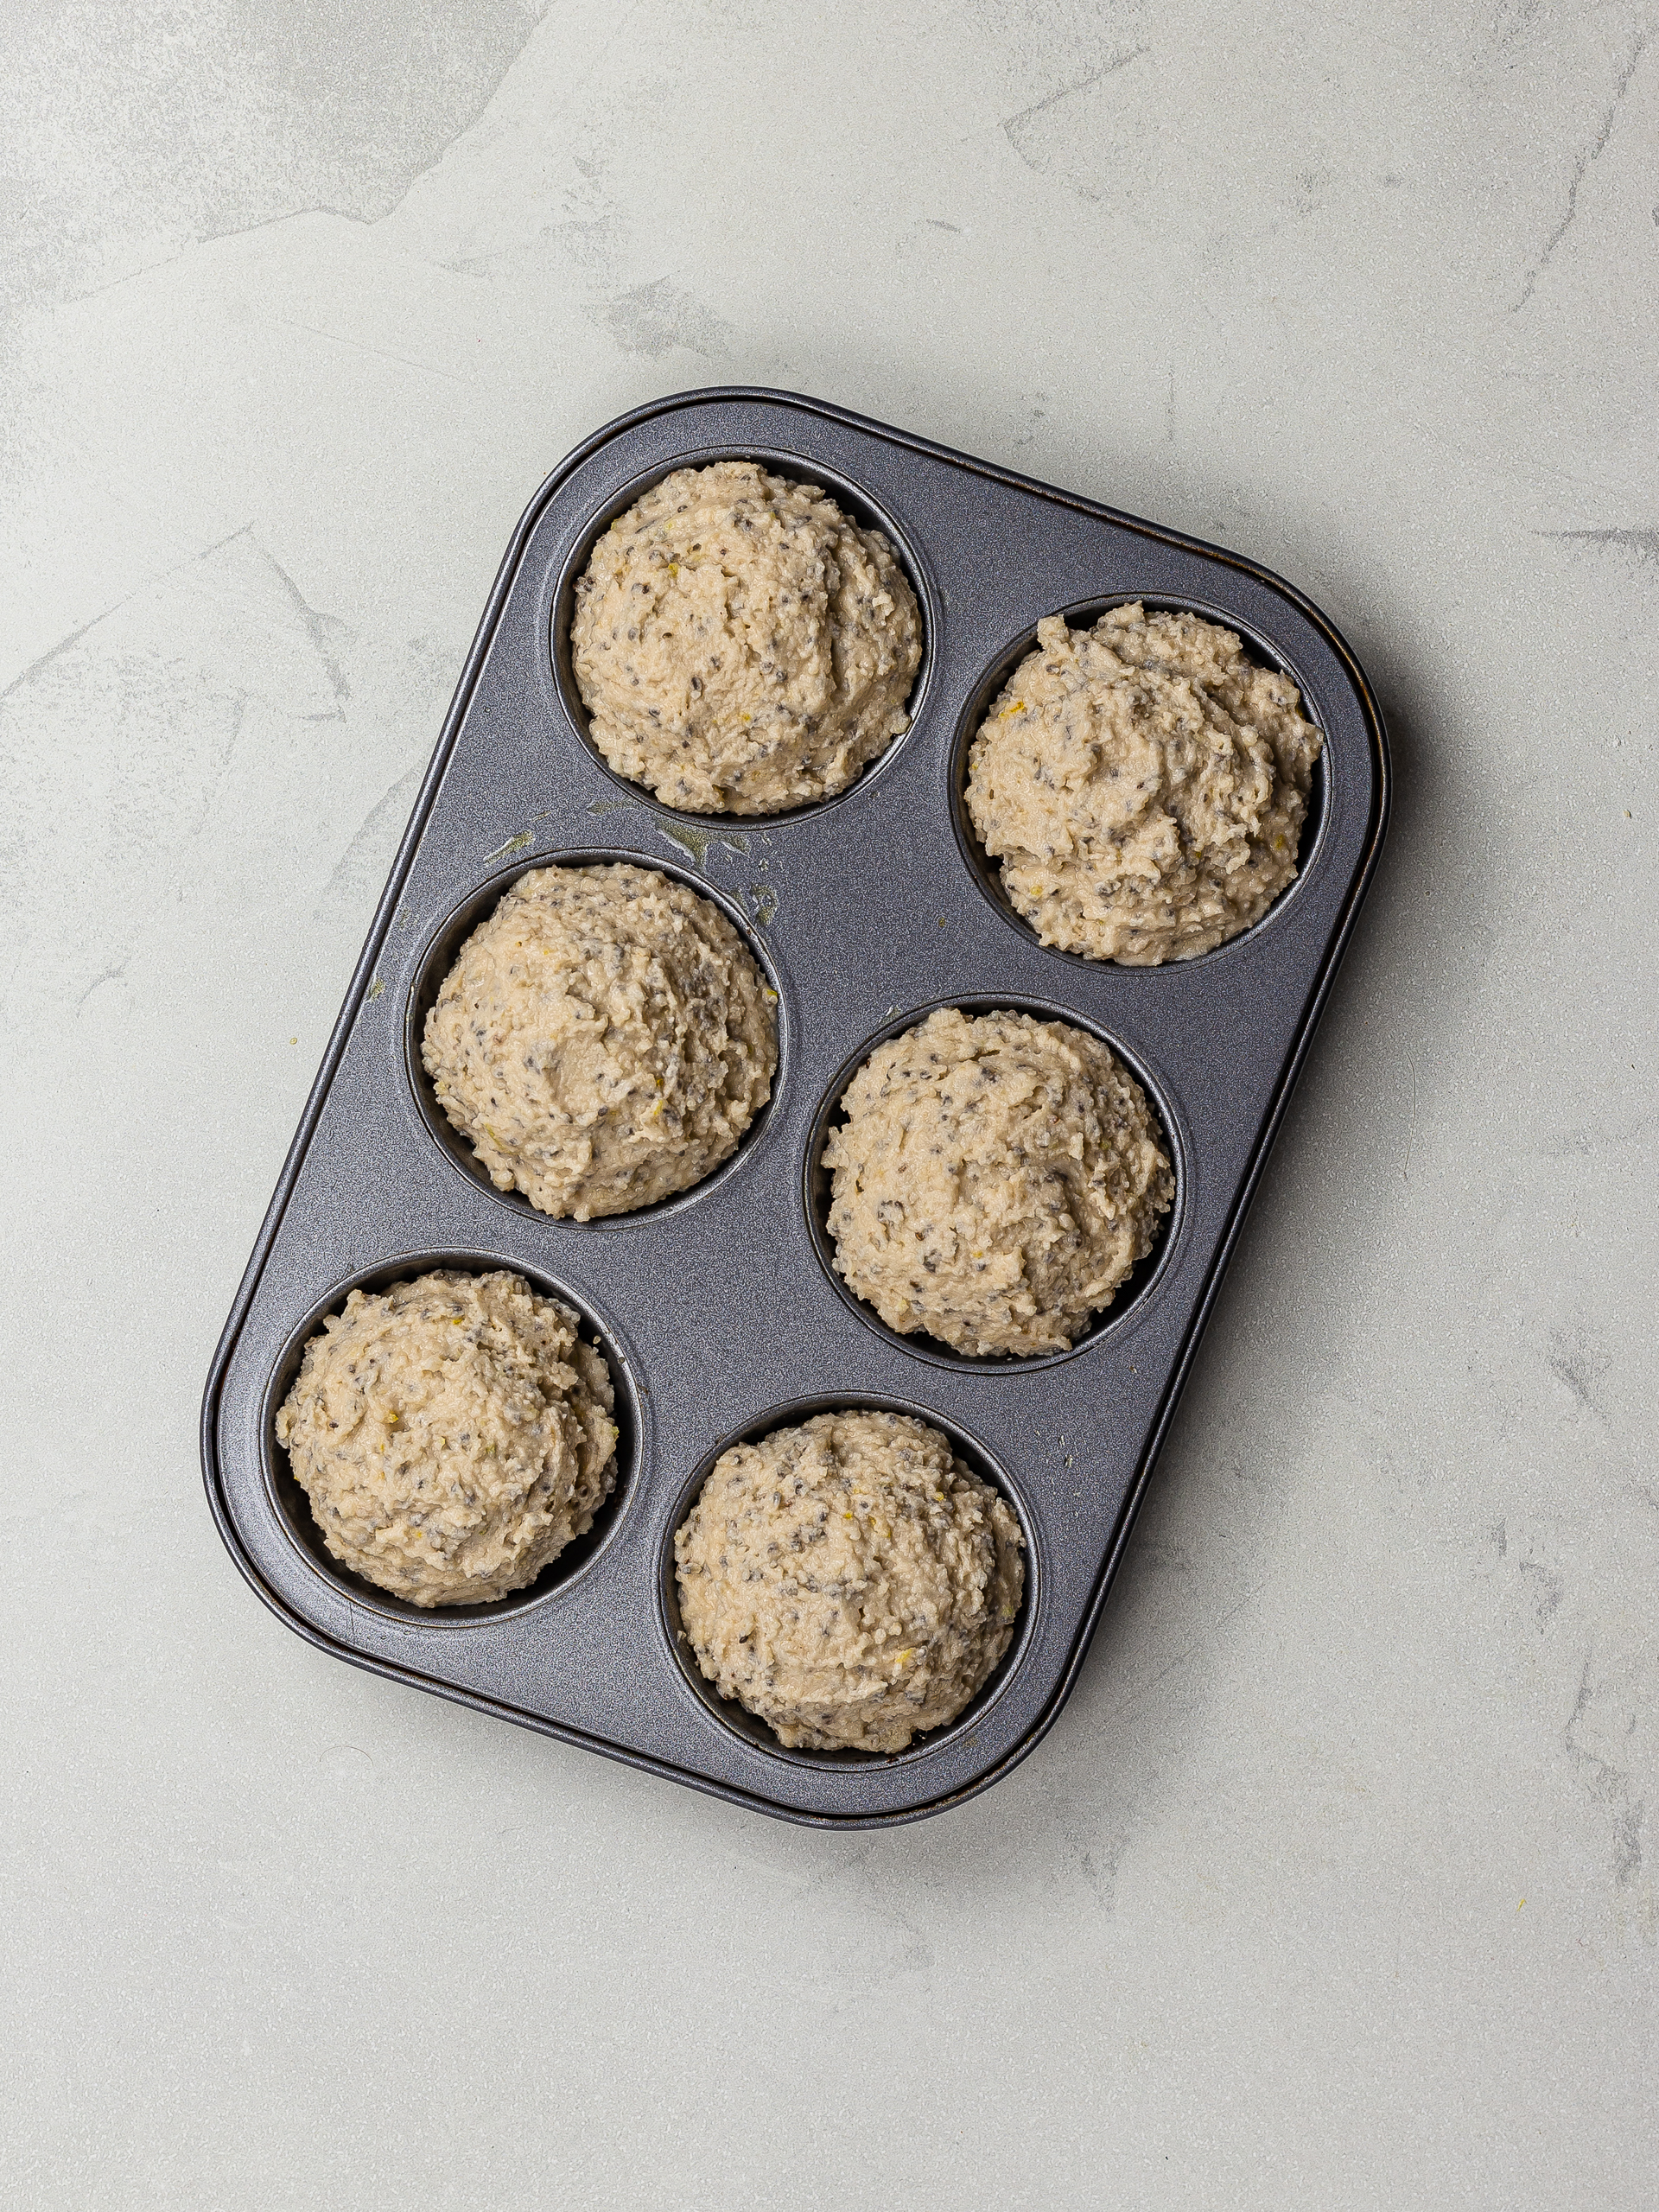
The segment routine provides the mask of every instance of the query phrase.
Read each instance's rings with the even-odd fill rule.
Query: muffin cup
[[[950,773],[952,825],[962,855],[987,899],[1005,920],[1051,957],[1095,968],[1111,963],[1061,946],[1044,946],[1034,927],[1014,906],[1001,880],[1001,862],[985,851],[967,805],[966,790],[971,747],[992,703],[1037,642],[1035,622],[988,664],[958,721]],[[1141,602],[1148,613],[1188,613],[1232,630],[1240,636],[1249,660],[1288,676],[1306,701],[1307,689],[1283,654],[1234,615],[1214,605],[1145,593],[1121,593],[1053,609],[1071,629],[1090,628],[1113,607]],[[1296,875],[1257,921],[1223,944],[1168,965],[1192,966],[1197,963],[1219,961],[1270,926],[1294,899],[1318,853],[1328,813],[1328,744],[1315,760],[1298,848]]]
[[[536,1219],[550,1220],[518,1189],[501,1190],[494,1184],[466,1135],[445,1114],[425,1066],[422,1051],[427,1018],[467,939],[524,876],[550,867],[594,868],[620,864],[654,870],[710,902],[737,931],[773,996],[778,1058],[769,1097],[756,1112],[731,1154],[697,1182],[652,1205],[567,1224],[577,1230],[603,1230],[659,1217],[691,1203],[738,1168],[748,1150],[761,1139],[772,1109],[787,1077],[788,1024],[783,986],[750,916],[727,894],[677,865],[624,851],[597,849],[583,851],[562,850],[522,860],[484,880],[444,918],[425,941],[406,1000],[404,1064],[414,1107],[437,1147],[462,1174],[497,1201]]]
[[[814,1249],[831,1283],[861,1321],[914,1357],[949,1368],[1010,1373],[1033,1370],[1078,1357],[1129,1315],[1139,1301],[1151,1294],[1179,1237],[1183,1184],[1179,1144],[1172,1112],[1161,1106],[1156,1081],[1121,1042],[1072,1010],[1052,1002],[1003,995],[954,999],[909,1010],[883,1025],[837,1072],[820,1103],[804,1160],[804,1206]],[[1152,1248],[1132,1268],[1113,1296],[1068,1348],[1028,1356],[965,1355],[924,1332],[905,1334],[894,1330],[851,1287],[835,1266],[836,1243],[828,1224],[833,1179],[822,1157],[831,1130],[845,1122],[840,1101],[863,1064],[881,1045],[918,1027],[944,1004],[970,1016],[1001,1011],[1026,1014],[1040,1021],[1059,1021],[1086,1031],[1108,1047],[1144,1091],[1173,1173],[1175,1188],[1171,1207],[1160,1219]]]
[[[571,727],[601,774],[622,793],[693,830],[718,834],[722,824],[729,830],[763,830],[772,823],[795,820],[836,804],[876,778],[915,728],[925,707],[931,667],[934,596],[928,569],[904,531],[864,488],[837,470],[807,463],[798,453],[748,448],[712,448],[677,457],[671,469],[651,469],[615,494],[592,515],[562,565],[555,584],[549,628],[550,665],[558,700]],[[570,632],[577,585],[598,543],[614,520],[677,468],[702,468],[724,461],[754,461],[772,474],[820,487],[861,527],[879,531],[887,538],[916,596],[922,629],[921,655],[906,705],[911,725],[864,767],[843,791],[766,816],[674,809],[646,787],[620,775],[594,742],[589,733],[589,717],[573,671]]]
[[[1038,1605],[1040,1568],[1033,1529],[1012,1480],[977,1440],[941,1414],[917,1402],[868,1398],[855,1393],[798,1401],[765,1412],[712,1446],[682,1491],[665,1526],[658,1586],[659,1623],[664,1637],[691,1694],[718,1722],[761,1752],[831,1771],[922,1760],[947,1747],[958,1734],[974,1728],[1021,1662]],[[852,1411],[891,1412],[921,1421],[947,1437],[956,1455],[985,1484],[1000,1493],[1021,1525],[1025,1574],[1020,1608],[1008,1648],[986,1680],[953,1721],[917,1738],[900,1753],[876,1754],[854,1748],[831,1751],[791,1750],[782,1745],[768,1725],[734,1700],[725,1699],[702,1670],[681,1622],[674,1539],[721,1456],[737,1444],[757,1442],[778,1429],[801,1425],[818,1414]]]
[[[601,1324],[575,1291],[523,1262],[474,1252],[410,1255],[381,1262],[334,1286],[295,1329],[270,1373],[261,1424],[262,1462],[269,1502],[292,1542],[318,1574],[332,1583],[355,1604],[404,1623],[452,1628],[505,1618],[545,1601],[585,1570],[602,1550],[626,1505],[638,1466],[639,1427],[629,1371]],[[328,1548],[276,1429],[276,1417],[300,1370],[306,1347],[354,1291],[385,1292],[395,1284],[440,1270],[476,1275],[505,1270],[521,1275],[540,1296],[556,1300],[577,1315],[579,1336],[605,1356],[614,1390],[613,1416],[618,1431],[613,1484],[588,1529],[569,1542],[529,1585],[495,1601],[422,1608],[377,1586],[340,1560]]]

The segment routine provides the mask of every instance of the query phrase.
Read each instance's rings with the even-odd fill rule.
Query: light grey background
[[[633,2206],[1644,2207],[1653,2202],[1659,1923],[1653,1355],[1655,476],[1659,19],[1639,5],[1444,4],[739,4],[11,0],[0,99],[5,201],[0,734],[4,988],[5,2160],[12,2202],[54,2207]],[[1390,713],[1398,785],[1391,844],[1079,1690],[1033,1758],[962,1813],[874,1838],[793,1832],[344,1669],[266,1616],[219,1549],[194,1458],[200,1384],[502,548],[538,478],[600,422],[664,390],[733,380],[798,387],[1250,553],[1307,590],[1349,634]]]

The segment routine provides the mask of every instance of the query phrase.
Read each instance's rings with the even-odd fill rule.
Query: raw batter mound
[[[1258,920],[1295,876],[1298,844],[1322,734],[1299,712],[1300,693],[1286,677],[1248,661],[1235,633],[1186,613],[1145,613],[1139,604],[1111,608],[1090,631],[1070,630],[1059,616],[1039,624],[1037,643],[990,709],[971,748],[965,798],[985,851],[1001,861],[1001,880],[1012,903],[1048,945],[1132,965],[1190,957],[1226,942]]]
[[[965,1355],[1038,1355],[1069,1347],[1149,1249],[1173,1194],[1173,1174],[1143,1091],[1099,1039],[1068,1024],[1001,1010],[973,1018],[947,1007],[870,1055],[841,1100],[845,1122],[830,1131],[823,1158],[834,1179],[828,1217],[837,1270],[890,1327],[904,1333],[925,1332]]]
[[[605,1357],[577,1338],[576,1317],[561,1303],[537,1294],[521,1276],[504,1271],[477,1276],[438,1269],[374,1295],[355,1291],[306,1347],[300,1373],[276,1417],[276,1429],[331,1554],[360,1576],[420,1607],[493,1601],[531,1583],[573,1538],[586,1532],[615,1480],[613,1389]]]
[[[550,867],[524,874],[467,939],[426,1019],[423,1058],[445,1115],[467,1139],[498,1189],[518,1188],[539,1211],[582,1221],[643,1207],[696,1185],[730,1155],[769,1093],[778,1057],[772,993],[736,930],[717,906],[657,871],[618,864],[589,868]]]
[[[683,1624],[704,1676],[768,1723],[785,1746],[897,1753],[918,1733],[951,1721],[987,1679],[1009,1644],[1023,1587],[1022,1535],[1009,1505],[954,1456],[947,1439],[918,1420],[888,1412],[830,1412],[728,1451],[717,1461],[674,1542]]]
[[[909,724],[906,707],[921,655],[921,624],[915,596],[885,536],[856,524],[819,488],[770,475],[753,461],[725,461],[671,474],[610,525],[577,582],[571,637],[573,667],[595,745],[616,770],[682,810],[745,815],[768,814],[837,794]]]

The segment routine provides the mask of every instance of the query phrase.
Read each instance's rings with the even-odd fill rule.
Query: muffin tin
[[[779,1816],[830,1826],[875,1826],[934,1814],[997,1780],[1046,1732],[1075,1680],[1208,1311],[1379,851],[1387,815],[1387,746],[1375,701],[1344,643],[1308,601],[1252,563],[812,400],[764,391],[715,390],[659,400],[595,434],[545,482],[516,531],[212,1367],[201,1414],[206,1487],[223,1537],[251,1586],[293,1629],[340,1657]],[[1052,612],[1079,620],[1130,597],[1220,620],[1294,679],[1325,737],[1295,883],[1255,928],[1206,956],[1164,969],[1123,969],[1045,949],[1004,900],[960,800],[966,749],[984,705]],[[926,635],[909,731],[844,794],[782,816],[743,819],[680,814],[614,776],[588,741],[565,645],[573,582],[608,521],[671,468],[743,457],[821,485],[892,539],[916,587]],[[585,1224],[551,1220],[489,1185],[431,1098],[417,1049],[423,1012],[467,929],[529,868],[620,860],[658,868],[723,905],[779,991],[780,1058],[772,1099],[731,1160],[696,1189],[641,1212]],[[890,1332],[835,1276],[823,1223],[822,1136],[849,1077],[874,1045],[942,1005],[1015,1007],[1093,1028],[1137,1075],[1164,1126],[1177,1194],[1154,1252],[1076,1347],[1038,1360],[976,1361]],[[958,1721],[892,1757],[791,1752],[704,1681],[679,1637],[671,1536],[714,1458],[735,1440],[847,1404],[887,1407],[926,1419],[1011,1500],[1027,1535],[1027,1590],[1013,1646]],[[355,1580],[327,1555],[273,1429],[307,1338],[347,1294],[435,1266],[513,1268],[575,1308],[612,1363],[620,1431],[618,1487],[592,1529],[528,1590],[495,1605],[423,1613]]]

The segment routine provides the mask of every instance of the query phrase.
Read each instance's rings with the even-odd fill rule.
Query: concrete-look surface
[[[1653,1464],[1654,874],[1659,19],[1643,5],[1040,0],[955,6],[269,0],[44,0],[5,10],[1,648],[4,957],[5,2198],[44,2208],[966,2206],[1646,2208],[1659,2164],[1659,1475]],[[1397,781],[1391,842],[1077,1692],[1052,1735],[1006,1783],[942,1821],[855,1838],[791,1830],[339,1665],[284,1630],[237,1577],[203,1504],[194,1435],[200,1383],[504,545],[537,480],[580,436],[644,398],[709,382],[798,388],[1249,553],[1305,588],[1350,637],[1389,711]]]

